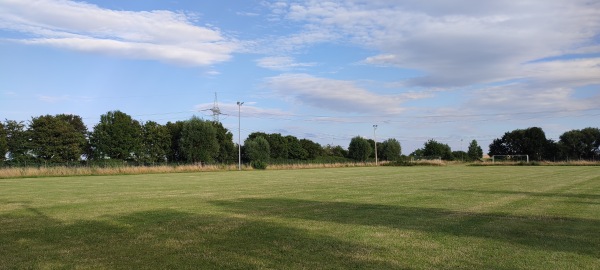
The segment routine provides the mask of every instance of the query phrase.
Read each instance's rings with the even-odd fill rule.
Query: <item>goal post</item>
[[[522,161],[524,157],[527,164],[528,162],[529,164],[529,156],[527,155],[493,155],[492,158],[492,162],[494,163],[497,161]]]

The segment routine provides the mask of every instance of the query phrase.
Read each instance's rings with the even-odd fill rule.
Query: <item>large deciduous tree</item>
[[[562,152],[565,157],[571,159],[596,159],[600,158],[600,129],[588,127],[581,130],[573,130],[563,133],[559,138],[559,145]]]
[[[140,153],[142,148],[142,128],[139,122],[133,119],[128,115],[120,111],[111,111],[101,115],[100,122],[95,126],[93,131],[90,136],[90,140],[94,153],[94,157],[98,159],[108,158],[122,160],[135,160]]]
[[[56,118],[67,123],[74,128],[74,130],[78,133],[82,134],[83,136],[87,136],[88,132],[87,128],[83,122],[82,118],[80,116],[71,114],[59,114],[55,116]]]
[[[79,160],[84,152],[84,148],[86,144],[86,140],[85,135],[87,132],[79,116],[69,115],[59,115],[55,116],[47,115],[32,118],[29,127],[30,142],[32,154],[39,160],[56,163],[72,162]]]
[[[446,144],[440,143],[432,139],[431,139],[424,144],[423,152],[422,154],[426,157],[439,157],[444,160],[452,160],[453,158],[451,148]]]
[[[501,138],[495,139],[489,147],[489,156],[498,155],[529,155],[531,160],[541,160],[552,154],[547,151],[552,148],[548,146],[554,142],[547,139],[543,130],[538,127],[533,127],[526,129],[518,129],[510,132],[506,132]]]
[[[401,152],[401,146],[399,142],[395,139],[391,138],[387,140],[382,142],[383,143],[378,144],[378,149],[380,149],[378,155],[382,160],[394,161],[400,158]]]
[[[28,131],[25,127],[25,123],[21,121],[19,122],[12,120],[5,120],[5,127],[7,143],[8,157],[11,162],[18,163],[24,163],[32,160],[30,142],[29,138]]]
[[[263,162],[265,163],[269,161],[271,155],[270,152],[270,146],[268,142],[265,138],[261,136],[257,136],[257,137],[245,139],[244,146],[245,153],[248,158],[251,162]]]
[[[168,130],[166,126],[163,126],[153,121],[149,121],[144,124],[142,128],[143,132],[143,150],[140,159],[145,162],[156,163],[165,162],[167,157],[171,141],[170,142],[171,137]]]
[[[352,137],[350,144],[349,143],[348,154],[349,158],[353,159],[357,161],[366,161],[369,157],[373,151],[373,148],[367,139],[358,136],[353,138]]]
[[[218,154],[219,148],[219,144],[217,138],[217,133],[215,128],[211,122],[203,120],[194,116],[189,120],[185,121],[182,128],[179,148],[182,154],[185,158],[187,162],[203,162],[207,163],[214,162],[215,158]]]

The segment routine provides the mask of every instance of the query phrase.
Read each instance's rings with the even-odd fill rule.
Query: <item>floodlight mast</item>
[[[238,109],[238,170],[242,171],[241,170],[241,106],[245,103],[237,101]]]
[[[374,131],[374,140],[375,152],[375,156],[376,166],[378,166],[378,160],[377,145],[376,132],[375,132],[378,126],[379,125],[373,125]]]

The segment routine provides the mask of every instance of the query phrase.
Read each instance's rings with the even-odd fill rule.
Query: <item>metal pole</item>
[[[245,102],[239,102],[239,101],[237,102],[238,108],[238,168],[241,172],[241,105]]]
[[[377,148],[376,133],[377,125],[373,125],[374,131],[374,138],[375,152],[376,166],[378,166],[378,157]]]

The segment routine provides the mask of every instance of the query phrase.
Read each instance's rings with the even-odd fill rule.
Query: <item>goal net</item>
[[[529,156],[527,155],[493,155],[492,158],[492,162],[529,162]]]

